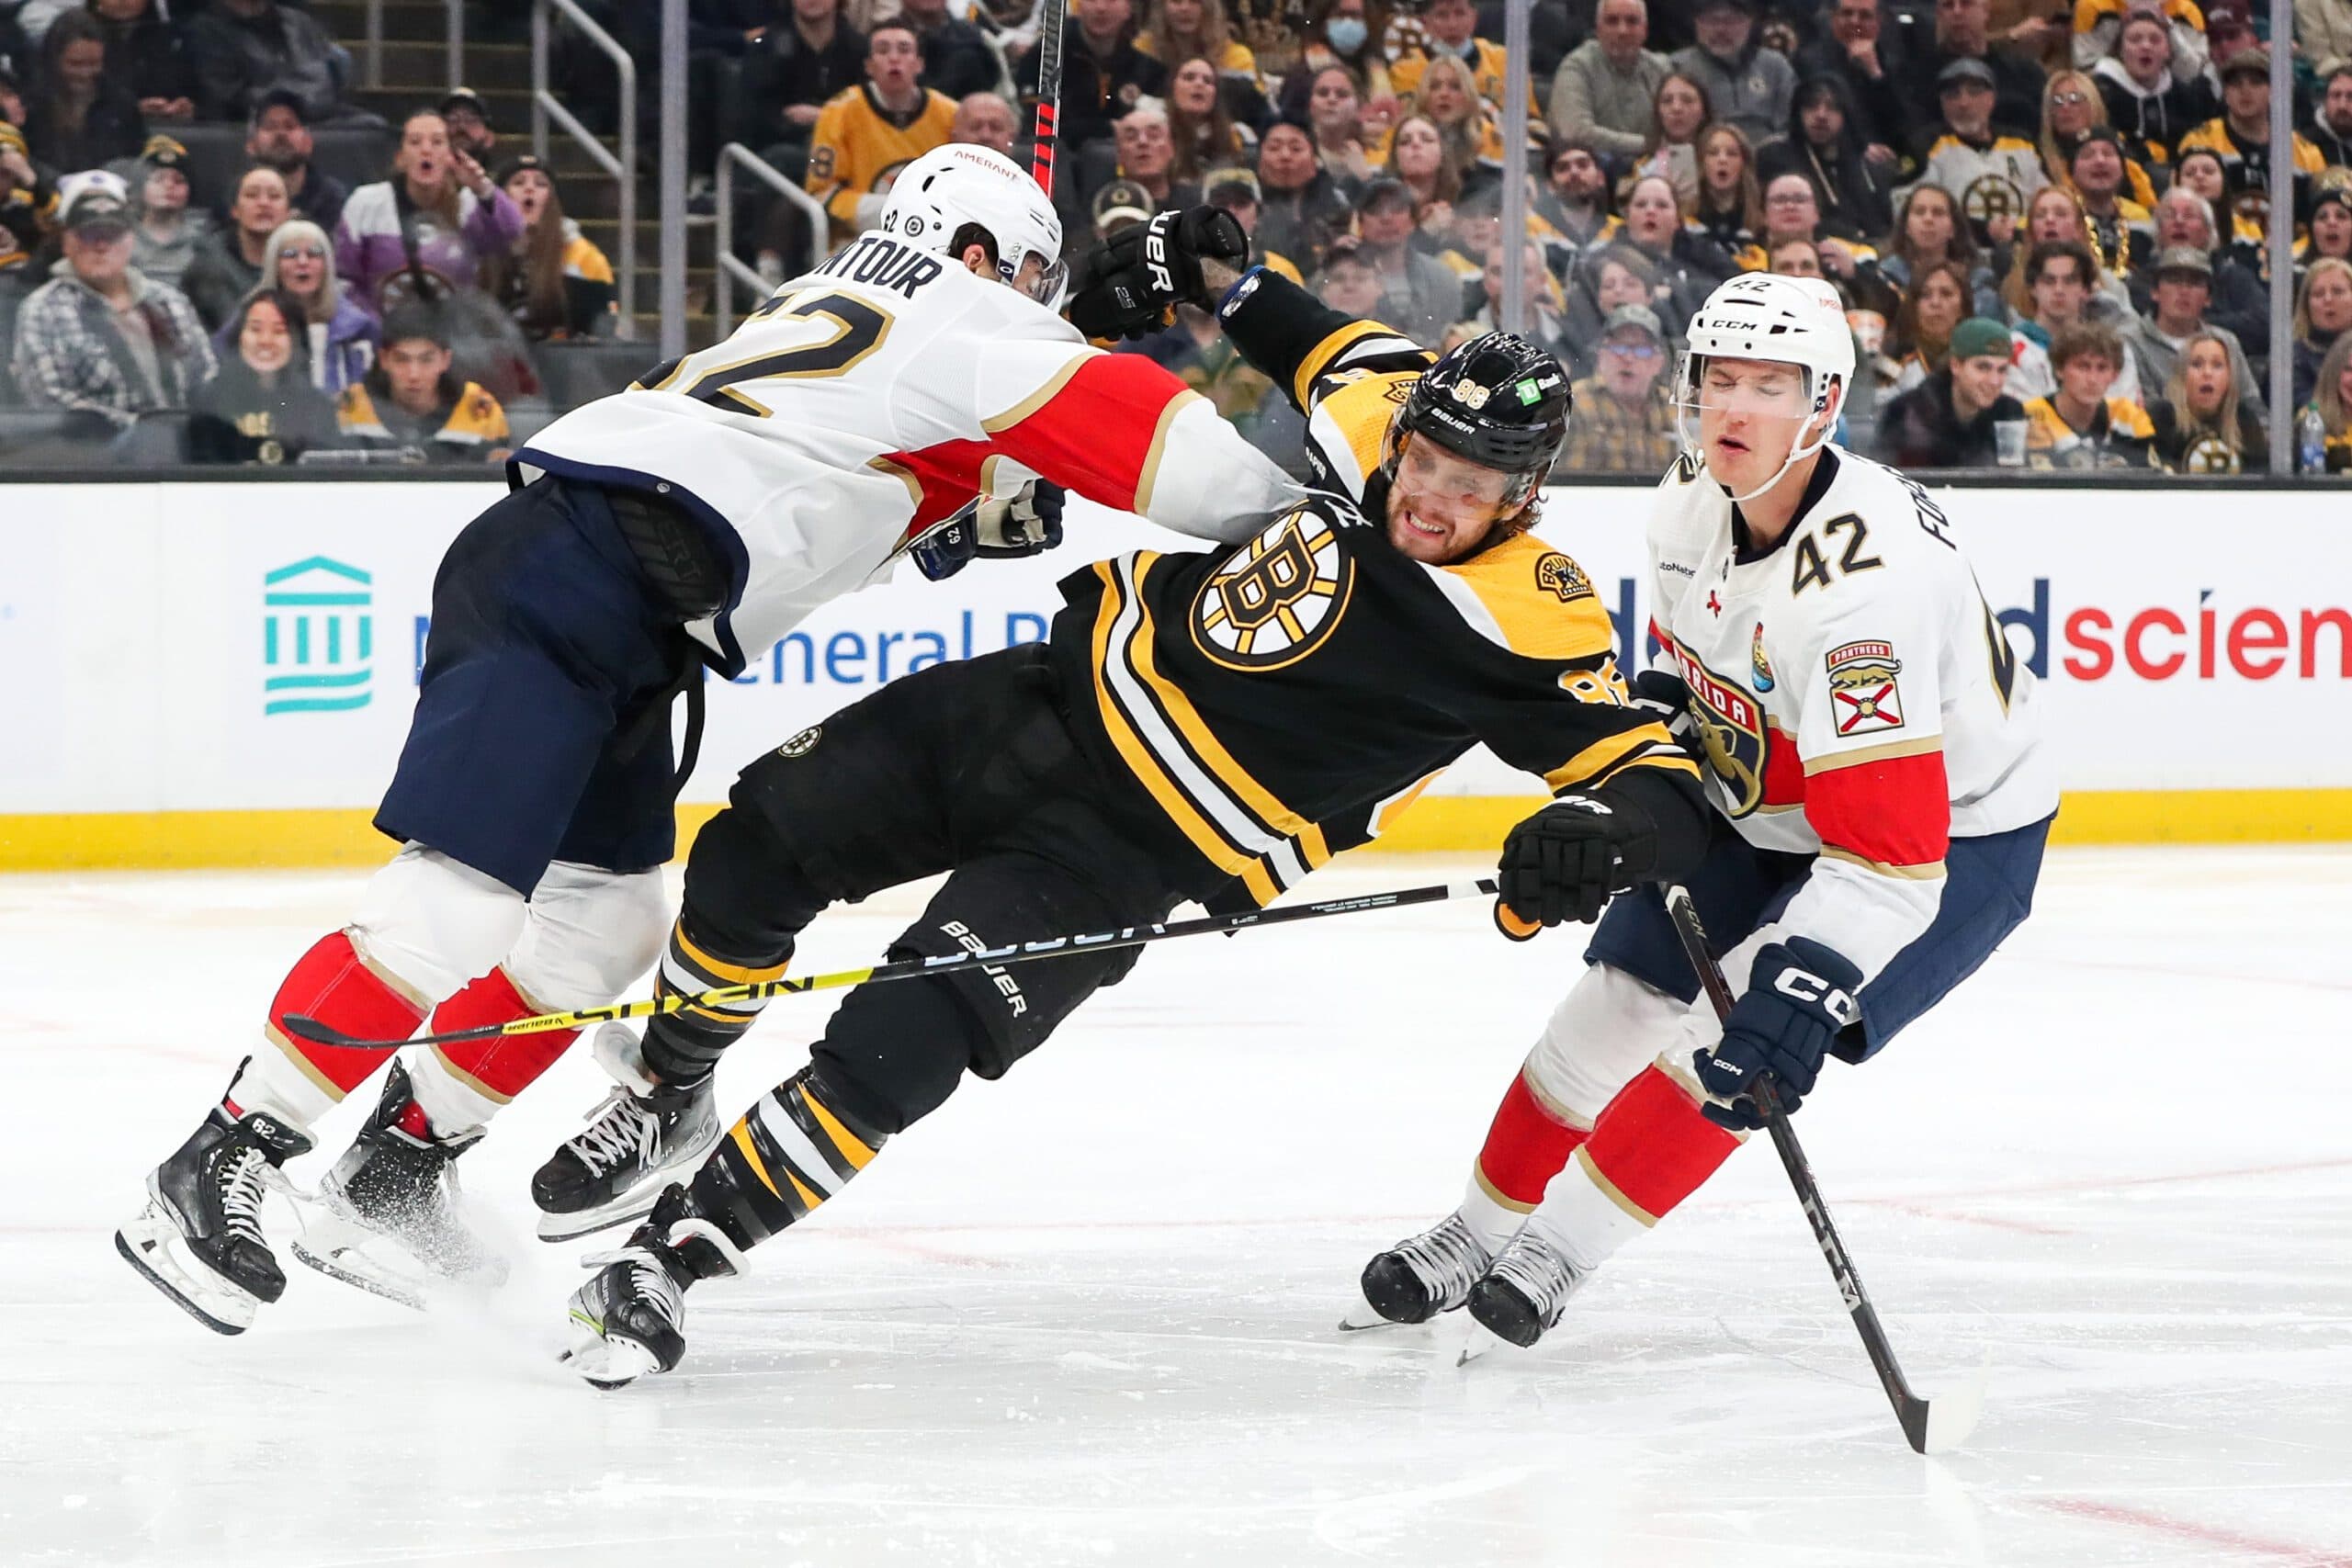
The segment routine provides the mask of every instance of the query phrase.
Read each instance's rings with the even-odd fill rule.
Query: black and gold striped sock
[[[696,1175],[691,1188],[696,1211],[720,1225],[741,1247],[752,1247],[797,1222],[836,1193],[870,1162],[887,1139],[842,1111],[805,1068],[756,1101],[728,1133]]]
[[[724,1050],[753,1024],[767,1003],[760,1000],[733,1002],[716,1006],[692,1005],[676,1013],[657,1017],[649,1021],[643,1043],[646,1066],[665,1085],[695,1085],[708,1077]],[[689,995],[780,978],[787,966],[789,945],[783,954],[746,959],[727,955],[690,935],[684,916],[673,926],[656,976],[656,996]]]

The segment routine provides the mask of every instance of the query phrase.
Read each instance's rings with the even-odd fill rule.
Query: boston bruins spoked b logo
[[[1351,593],[1353,570],[1329,521],[1308,510],[1281,516],[1223,561],[1201,589],[1193,610],[1194,643],[1212,661],[1244,671],[1278,669],[1306,657],[1337,626]]]

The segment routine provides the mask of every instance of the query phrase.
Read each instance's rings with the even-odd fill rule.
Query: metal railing
[[[715,333],[723,340],[732,330],[729,282],[741,282],[758,298],[769,292],[769,284],[733,254],[734,192],[732,170],[739,164],[805,213],[811,226],[812,254],[823,254],[830,218],[821,205],[780,170],[740,142],[729,142],[720,149],[715,175],[716,188],[715,265],[711,299]]]
[[[618,335],[628,340],[636,336],[638,122],[637,68],[629,53],[572,0],[534,0],[532,17],[532,134],[535,152],[544,159],[548,153],[548,124],[551,119],[577,141],[617,184]],[[550,12],[558,12],[614,62],[619,79],[617,156],[571,113],[549,89]]]
[[[382,60],[384,41],[383,0],[368,0],[365,15],[364,53],[365,57],[364,87],[379,91],[384,86]],[[463,0],[445,0],[447,86],[452,90],[464,84],[465,26]]]

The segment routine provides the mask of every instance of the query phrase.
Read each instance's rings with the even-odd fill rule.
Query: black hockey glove
[[[923,536],[909,552],[926,579],[936,582],[957,573],[979,554],[979,530],[975,519],[978,503],[974,503]]]
[[[972,519],[977,534],[977,555],[983,559],[1015,558],[1038,554],[1062,543],[1065,494],[1061,487],[1042,478],[1027,483],[1016,496],[1004,502],[983,497]]]
[[[1748,987],[1733,1007],[1719,1043],[1694,1055],[1697,1077],[1713,1100],[1702,1109],[1708,1118],[1728,1128],[1752,1130],[1765,1125],[1763,1115],[1747,1092],[1758,1073],[1771,1074],[1783,1109],[1792,1113],[1814,1086],[1822,1063],[1839,1032],[1860,1019],[1858,997],[1863,979],[1858,967],[1834,950],[1803,936],[1760,948],[1752,965]]]
[[[1529,940],[1539,929],[1572,920],[1581,923],[1595,920],[1611,895],[1628,888],[1655,866],[1658,844],[1657,825],[1648,809],[1624,793],[1606,786],[1586,793],[1566,795],[1516,826],[1506,839],[1498,866],[1495,922],[1504,934],[1519,941]]]
[[[1179,211],[1164,212],[1098,243],[1083,260],[1084,279],[1070,301],[1068,319],[1090,338],[1140,338],[1166,325],[1168,308],[1179,302],[1208,307],[1201,262],[1211,257],[1238,267],[1247,265],[1249,239],[1231,214],[1215,207],[1198,206]]]
[[[1690,728],[1690,697],[1689,685],[1681,678],[1664,670],[1652,668],[1644,670],[1635,674],[1631,682],[1634,705],[1656,711],[1663,722],[1679,735]]]

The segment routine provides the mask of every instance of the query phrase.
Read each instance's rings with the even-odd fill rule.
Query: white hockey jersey
[[[659,491],[681,502],[709,529],[733,575],[724,609],[688,628],[729,676],[820,605],[886,576],[901,549],[983,491],[1003,499],[1040,475],[1091,500],[1194,536],[1235,542],[1300,490],[1198,396],[1147,357],[1097,351],[1064,321],[1017,291],[874,231],[780,288],[726,341],[653,369],[637,385],[560,417],[527,443],[514,460],[524,479],[543,472]]]
[[[1994,834],[2034,823],[2057,809],[2055,777],[2038,736],[2034,678],[2004,639],[1947,519],[1918,486],[1893,469],[1830,446],[1794,520],[1775,548],[1755,556],[1736,549],[1731,502],[1694,456],[1679,457],[1658,488],[1648,532],[1657,663],[1689,683],[1710,797],[1753,846],[1817,856],[1807,880],[1766,938],[1804,934],[1838,951],[1871,977],[1927,929],[1939,906],[1948,839]]]

